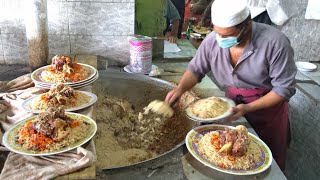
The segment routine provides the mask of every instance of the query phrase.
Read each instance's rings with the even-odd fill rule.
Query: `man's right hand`
[[[183,91],[179,88],[174,88],[176,89],[171,90],[167,95],[165,99],[165,102],[171,105],[173,105],[172,103],[176,102],[183,94],[185,92]]]
[[[177,87],[168,93],[165,99],[165,102],[171,105],[175,105],[172,103],[175,103],[185,92],[190,90],[191,89],[198,83],[198,79],[197,75],[195,75],[192,71],[188,70],[186,70],[181,79]]]

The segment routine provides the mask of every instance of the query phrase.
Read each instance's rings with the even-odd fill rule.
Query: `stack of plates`
[[[90,69],[90,75],[84,80],[83,80],[76,82],[67,82],[63,84],[65,84],[75,89],[78,89],[85,86],[89,85],[98,79],[99,75],[97,70],[93,67],[89,65],[85,64],[77,63],[81,65],[81,66],[85,66]],[[52,82],[45,82],[41,77],[41,73],[43,73],[50,65],[39,68],[31,74],[31,77],[36,87],[41,87],[46,89],[50,89],[51,85],[56,84]]]

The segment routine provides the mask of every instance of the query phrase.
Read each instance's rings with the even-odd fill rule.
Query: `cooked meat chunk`
[[[244,156],[247,151],[247,150],[249,143],[248,133],[247,128],[246,128],[243,126],[237,126],[236,129],[231,129],[227,128],[223,131],[221,131],[219,132],[220,144],[221,147],[225,147],[219,152],[226,152],[234,156]]]
[[[64,131],[65,127],[69,125],[70,123],[70,119],[64,115],[66,114],[62,108],[49,108],[47,112],[38,114],[39,120],[34,126],[34,129],[38,132],[45,134],[50,137],[55,138],[59,136],[60,138],[57,139],[61,139],[62,136],[63,138],[65,134],[64,134],[58,131]]]
[[[73,64],[70,57],[63,55],[57,55],[53,57],[52,60],[52,64],[51,64],[54,68],[57,71],[61,71],[63,70],[65,65],[72,68],[73,66]]]

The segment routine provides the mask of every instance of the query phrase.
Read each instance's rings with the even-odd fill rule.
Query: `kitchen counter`
[[[173,61],[190,61],[194,56],[196,52],[196,48],[191,44],[189,40],[185,39],[178,39],[176,45],[182,50],[179,52],[168,52],[163,54],[163,58],[153,59],[154,62],[159,62],[168,61],[172,62]]]

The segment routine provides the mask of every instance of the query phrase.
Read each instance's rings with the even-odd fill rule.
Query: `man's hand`
[[[170,43],[176,43],[178,38],[174,36],[169,36],[169,39],[168,39]]]
[[[172,90],[171,90],[167,95],[165,99],[165,102],[171,105],[173,103],[179,99],[183,94],[184,93],[181,89],[177,88],[176,88]]]
[[[249,106],[246,104],[241,104],[237,105],[238,106],[232,108],[231,111],[232,115],[225,120],[227,121],[234,121],[245,115],[245,114],[249,112]]]

